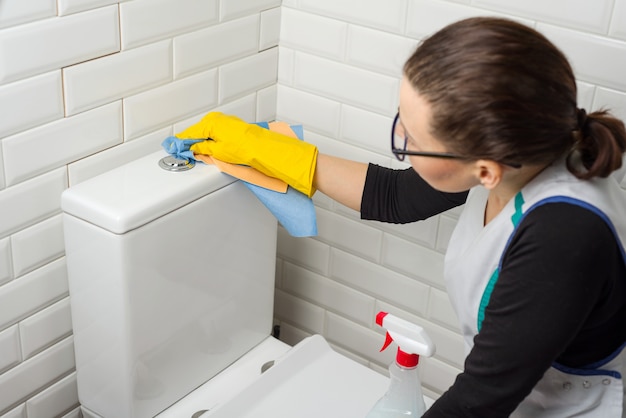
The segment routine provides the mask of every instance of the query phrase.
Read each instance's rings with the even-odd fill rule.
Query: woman
[[[213,154],[216,158],[249,165],[285,181],[310,196],[316,189],[361,213],[362,218],[401,223],[423,219],[464,203],[465,207],[452,236],[445,260],[445,275],[448,292],[459,317],[467,351],[464,369],[449,390],[426,412],[425,417],[563,417],[570,416],[623,417],[624,389],[621,372],[626,371],[626,194],[609,174],[621,166],[626,144],[624,124],[604,111],[589,113],[577,108],[575,77],[564,55],[539,33],[523,25],[497,18],[474,18],[451,24],[424,41],[405,64],[400,91],[399,109],[392,132],[392,152],[400,159],[409,158],[411,169],[393,170],[319,154],[314,146],[265,132],[232,117],[210,113],[198,124],[179,134],[178,138],[212,138],[191,147],[195,152]]]

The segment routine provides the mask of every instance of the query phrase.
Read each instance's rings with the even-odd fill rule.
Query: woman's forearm
[[[353,161],[320,153],[317,158],[317,162],[314,180],[314,187],[321,192],[338,202],[356,211],[360,211],[362,197],[368,166],[368,164]]]

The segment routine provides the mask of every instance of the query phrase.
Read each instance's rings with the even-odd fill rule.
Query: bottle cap
[[[396,358],[396,362],[401,366],[408,368],[412,368],[417,366],[419,362],[419,355],[407,353],[398,348]]]

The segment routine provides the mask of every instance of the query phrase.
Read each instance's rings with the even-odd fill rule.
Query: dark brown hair
[[[585,111],[577,109],[575,78],[571,67],[563,53],[542,35],[530,27],[506,19],[481,17],[463,20],[450,25],[424,40],[404,66],[404,73],[413,88],[432,105],[431,131],[433,135],[444,143],[449,150],[472,159],[486,158],[503,163],[534,164],[550,163],[563,156],[579,155],[584,167],[579,169],[568,163],[568,167],[578,178],[605,177],[622,165],[622,155],[626,150],[626,134],[624,123],[603,110],[587,115]]]

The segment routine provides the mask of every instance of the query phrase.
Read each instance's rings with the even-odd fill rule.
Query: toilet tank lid
[[[198,163],[190,171],[170,172],[159,167],[158,160],[169,155],[164,151],[158,151],[73,186],[63,192],[61,200],[61,205],[64,212],[84,220],[116,234],[122,234],[139,227],[153,220],[232,183],[237,179],[220,172],[213,166]]]

